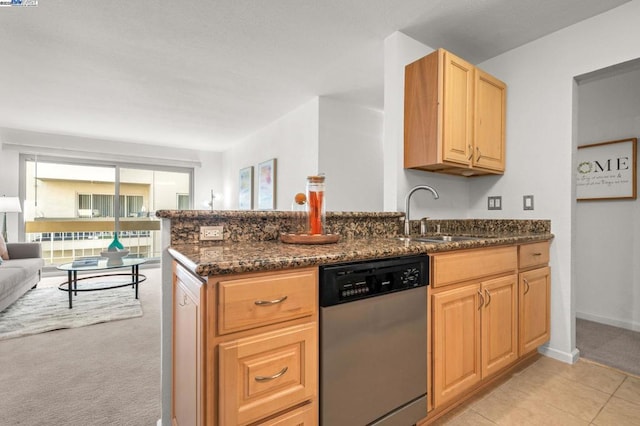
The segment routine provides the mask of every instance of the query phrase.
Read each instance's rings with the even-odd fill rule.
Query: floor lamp
[[[0,210],[3,214],[3,222],[2,235],[5,241],[7,241],[7,228],[6,217],[7,213],[20,213],[21,209],[20,202],[18,197],[7,197],[3,195],[0,199]]]

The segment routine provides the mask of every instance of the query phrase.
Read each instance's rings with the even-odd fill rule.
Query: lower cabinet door
[[[535,350],[550,339],[550,267],[544,267],[521,273],[520,272],[519,284],[520,308],[519,306],[520,328],[519,326],[520,356]]]
[[[517,324],[518,309],[517,275],[513,274],[483,282],[481,288],[484,299],[481,318],[482,326],[482,375],[483,379],[499,371],[517,360],[518,356]]]
[[[203,425],[201,395],[201,334],[200,308],[197,298],[188,290],[189,286],[177,278],[174,286],[173,329],[173,372],[172,425],[177,426],[198,426]]]
[[[481,346],[480,301],[480,287],[477,283],[453,290],[443,291],[433,296],[432,301],[433,319],[434,363],[433,378],[434,404],[436,408],[451,400],[480,381],[481,377],[481,363],[480,350]]]
[[[313,322],[219,344],[219,425],[246,425],[273,415],[315,398],[317,394],[318,373],[317,368],[317,323]]]

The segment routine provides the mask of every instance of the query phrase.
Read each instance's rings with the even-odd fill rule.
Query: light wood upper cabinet
[[[475,148],[472,158],[472,167],[499,172],[503,172],[505,168],[506,86],[503,82],[476,67],[475,74],[475,97],[474,144]]]
[[[440,49],[405,67],[404,142],[404,167],[466,176],[486,174],[500,174],[504,172],[505,156],[505,126],[506,84],[444,49]]]
[[[449,52],[444,51],[443,66],[444,64],[443,77],[444,89],[443,93],[442,126],[443,161],[458,163],[465,166],[470,165],[470,160],[473,144],[474,84],[474,66]]]

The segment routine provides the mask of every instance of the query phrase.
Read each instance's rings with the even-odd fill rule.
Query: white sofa
[[[37,285],[41,278],[41,272],[44,265],[40,243],[7,243],[7,247],[9,256],[9,260],[3,260],[0,266],[0,313],[13,303],[29,290]]]

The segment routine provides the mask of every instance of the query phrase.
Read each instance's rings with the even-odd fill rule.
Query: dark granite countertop
[[[396,237],[345,239],[335,244],[315,245],[285,244],[277,240],[264,241],[226,242],[215,245],[183,244],[172,245],[169,251],[174,258],[198,275],[205,276],[265,271],[382,258],[476,248],[550,240],[554,235],[547,232],[539,233],[498,234],[481,236],[475,235],[478,239],[459,242],[427,243],[402,240]]]

